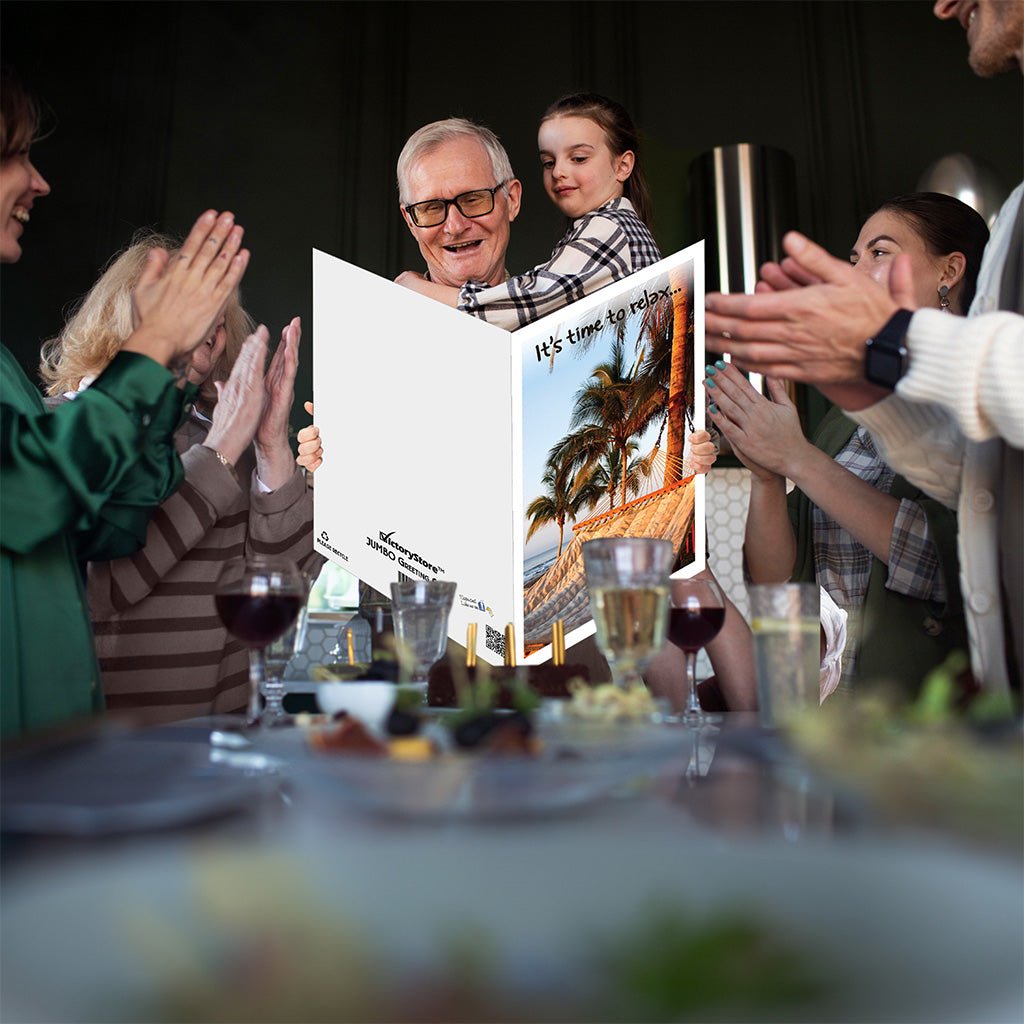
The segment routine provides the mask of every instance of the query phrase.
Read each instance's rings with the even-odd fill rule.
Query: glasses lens
[[[494,207],[494,195],[489,189],[464,193],[455,199],[455,203],[462,214],[469,218],[479,217],[491,212]]]
[[[424,227],[434,226],[443,222],[446,216],[447,208],[444,202],[436,200],[432,200],[411,205],[408,209],[413,221],[417,226]]]

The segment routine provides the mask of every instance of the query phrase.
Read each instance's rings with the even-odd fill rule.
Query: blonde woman
[[[213,587],[225,559],[247,553],[271,553],[291,558],[308,570],[322,562],[312,551],[312,497],[291,450],[288,427],[301,329],[297,317],[285,328],[264,380],[262,373],[267,333],[262,326],[254,334],[262,340],[251,374],[228,374],[253,326],[235,294],[209,336],[195,351],[183,375],[199,391],[190,413],[174,435],[185,473],[183,484],[154,514],[143,548],[133,556],[106,563],[89,563],[87,588],[107,708],[145,722],[161,722],[207,714],[243,710],[247,694],[247,652],[225,631],[214,608]],[[112,263],[56,338],[44,346],[41,372],[53,402],[67,401],[85,389],[117,351],[132,327],[131,291],[154,246],[174,251],[174,241],[153,235],[136,242]]]

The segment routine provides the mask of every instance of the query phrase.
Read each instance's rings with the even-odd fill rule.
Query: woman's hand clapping
[[[216,381],[218,400],[213,413],[211,426],[204,445],[217,451],[233,466],[252,441],[263,413],[264,395],[264,369],[269,335],[267,329],[261,325],[245,341],[227,382]]]
[[[709,368],[705,385],[710,402],[709,413],[714,423],[729,441],[738,458],[757,476],[762,478],[773,475],[793,478],[795,464],[813,449],[803,434],[796,409],[786,393],[783,382],[774,378],[765,378],[771,402],[755,390],[745,376],[729,363],[723,368],[717,365]]]
[[[167,366],[173,365],[186,357],[211,334],[229,296],[243,275],[249,260],[249,250],[240,249],[243,231],[230,212],[219,214],[211,210],[199,217],[178,254],[172,259],[165,249],[153,249],[133,294],[133,318],[137,327],[122,350],[139,352]]]
[[[274,491],[287,481],[294,471],[293,459],[288,434],[290,413],[294,397],[294,387],[298,366],[298,349],[301,338],[301,319],[295,316],[282,331],[280,342],[273,356],[264,381],[264,400],[263,412],[254,437],[257,460],[257,475],[264,485]]]

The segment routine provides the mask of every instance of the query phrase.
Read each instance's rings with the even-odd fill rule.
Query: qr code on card
[[[506,651],[505,644],[505,636],[502,632],[485,623],[485,645],[487,649],[493,652],[504,660]]]

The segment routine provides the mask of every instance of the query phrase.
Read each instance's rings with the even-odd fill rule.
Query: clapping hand
[[[274,491],[284,483],[295,472],[288,434],[289,420],[294,394],[294,384],[298,367],[298,349],[301,338],[301,319],[295,316],[282,331],[280,340],[264,379],[264,409],[254,436],[257,460],[257,474],[264,485]]]
[[[216,381],[218,400],[213,412],[212,422],[204,445],[215,450],[232,465],[236,464],[241,455],[251,444],[263,412],[264,396],[264,369],[269,333],[261,324],[245,341],[227,382]]]
[[[729,441],[738,458],[757,476],[764,477],[768,475],[792,476],[792,464],[804,455],[810,446],[803,434],[796,408],[787,395],[783,382],[774,378],[766,378],[771,401],[762,396],[733,365],[709,367],[705,385],[710,402],[709,414],[715,424]]]
[[[769,264],[761,271],[765,284],[753,295],[708,295],[706,301],[707,346],[715,351],[730,352],[738,366],[778,377],[824,385],[858,385],[864,382],[864,345],[899,308],[915,309],[908,258],[894,260],[888,288],[859,272],[847,262],[837,259],[798,232],[789,232],[782,241],[788,255],[781,265]]]
[[[147,262],[132,295],[134,331],[123,347],[124,351],[140,352],[167,366],[176,365],[210,335],[231,293],[237,286],[248,264],[250,252],[240,248],[243,231],[229,211],[219,214],[211,209],[198,218],[180,250],[173,258],[163,248],[154,248],[148,255]]]

